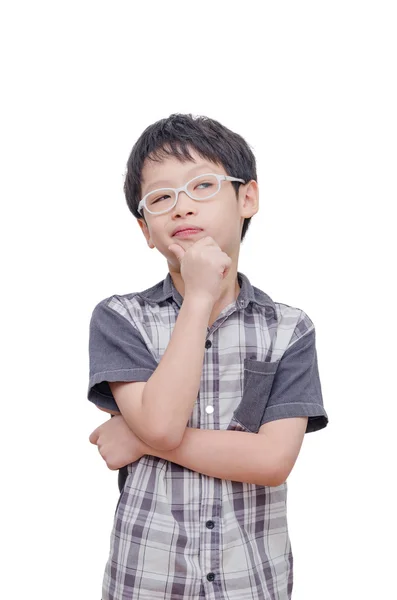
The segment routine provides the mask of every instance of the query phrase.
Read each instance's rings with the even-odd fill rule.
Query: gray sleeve
[[[100,407],[120,412],[109,386],[108,382],[147,381],[158,366],[156,361],[146,345],[143,338],[137,329],[124,317],[108,305],[110,299],[105,299],[95,307],[90,320],[89,337],[89,382],[87,396],[88,400]]]
[[[302,336],[287,349],[281,359],[276,372],[268,402],[262,420],[261,424],[278,419],[293,417],[308,416],[308,422],[306,433],[325,428],[328,422],[328,417],[323,405],[321,385],[319,376],[317,354],[315,342],[315,330],[313,327],[310,332]]]

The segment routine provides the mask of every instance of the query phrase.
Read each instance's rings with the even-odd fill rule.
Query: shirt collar
[[[238,309],[245,309],[250,302],[264,306],[270,306],[276,315],[276,308],[272,299],[265,293],[251,284],[247,276],[237,270],[237,275],[240,288],[240,292],[236,301]],[[174,300],[180,308],[183,302],[183,298],[174,285],[170,273],[168,273],[164,280],[142,292],[137,293],[146,301],[150,303],[158,304],[165,301],[170,298]]]

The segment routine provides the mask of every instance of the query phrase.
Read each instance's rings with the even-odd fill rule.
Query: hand
[[[117,415],[102,424],[93,431],[89,436],[89,440],[92,444],[96,444],[101,455],[110,470],[116,470],[139,459],[144,455],[148,453],[148,448],[146,444],[131,431],[122,415]]]
[[[222,291],[222,281],[226,276],[232,264],[232,260],[219,246],[212,237],[207,236],[194,243],[186,250],[179,244],[175,243],[168,246],[168,249],[174,253],[180,262],[180,272],[185,285],[185,296],[188,293],[195,297],[205,296],[210,298],[213,304],[219,299]]]

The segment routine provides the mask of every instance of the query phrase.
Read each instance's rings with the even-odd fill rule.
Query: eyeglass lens
[[[205,199],[217,192],[219,188],[219,183],[217,178],[211,175],[206,175],[196,178],[190,182],[187,188],[189,193],[193,198],[198,200]],[[161,212],[171,208],[175,202],[175,192],[168,190],[152,192],[146,199],[147,208],[152,212]]]

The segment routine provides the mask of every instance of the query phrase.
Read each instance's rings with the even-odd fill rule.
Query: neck
[[[240,288],[237,276],[237,266],[232,265],[226,277],[222,282],[222,290],[220,296],[214,305],[213,312],[220,311],[226,306],[236,300],[240,292]],[[175,271],[170,268],[170,273],[174,286],[183,298],[185,294],[185,286],[180,271]]]

